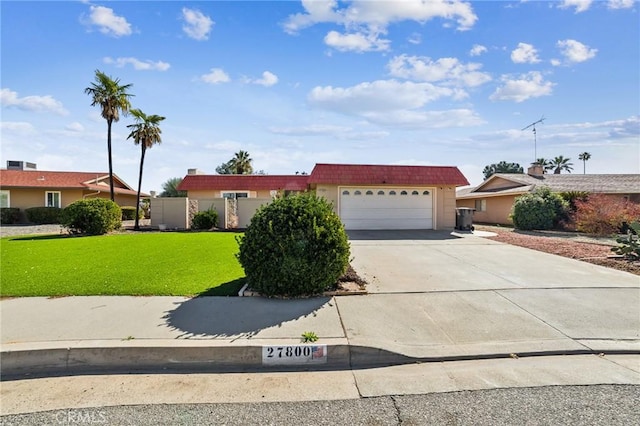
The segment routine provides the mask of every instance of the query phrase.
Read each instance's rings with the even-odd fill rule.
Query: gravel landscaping
[[[640,261],[631,262],[624,259],[611,257],[615,254],[610,249],[616,245],[615,239],[611,238],[592,237],[581,234],[552,231],[521,231],[510,228],[484,225],[475,225],[476,229],[497,233],[497,236],[488,238],[509,244],[575,259],[635,274],[640,276]]]

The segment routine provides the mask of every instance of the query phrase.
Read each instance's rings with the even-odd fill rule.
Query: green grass
[[[153,233],[119,234],[89,237],[47,236],[13,237],[0,239],[0,295],[4,297],[13,296],[123,295],[178,295],[183,296],[206,295],[235,295],[244,283],[244,272],[234,255],[239,251],[234,233],[203,233]]]

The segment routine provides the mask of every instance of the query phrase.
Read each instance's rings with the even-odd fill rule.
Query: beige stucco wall
[[[64,208],[76,201],[86,198],[97,197],[109,199],[109,191],[98,194],[93,191],[84,191],[81,189],[65,189],[59,190],[55,189],[33,188],[16,188],[12,189],[3,189],[10,192],[10,207],[19,208],[21,212],[21,221],[26,221],[26,217],[24,214],[25,209],[45,206],[46,200],[46,192],[60,192],[61,208]],[[125,196],[116,194],[115,201],[119,206],[136,206],[136,196]]]
[[[424,186],[424,188],[433,191],[433,198],[434,212],[433,223],[434,229],[453,229],[455,225],[456,194],[455,187],[442,187]],[[332,185],[317,185],[316,190],[317,195],[325,198],[333,204],[335,213],[339,215],[339,196],[342,186]],[[375,188],[392,188],[396,186],[379,185]]]
[[[251,219],[255,213],[262,205],[270,203],[273,199],[270,197],[265,198],[241,198],[237,200],[237,208],[238,228],[246,228],[250,223]]]
[[[176,197],[168,197],[164,198],[153,198],[150,200],[151,214],[151,226],[158,226],[162,224],[166,225],[168,229],[187,229],[189,226],[189,210],[188,208],[189,202],[188,198]]]
[[[474,223],[501,224],[504,225],[509,225],[513,222],[509,219],[509,215],[516,197],[515,195],[508,195],[506,196],[479,198],[477,198],[486,200],[486,211],[475,211],[473,217]],[[457,199],[457,207],[466,207],[475,208],[475,199]]]

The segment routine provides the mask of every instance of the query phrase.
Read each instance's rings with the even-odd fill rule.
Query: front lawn
[[[170,295],[191,296],[200,294],[213,295],[236,295],[244,280],[244,271],[235,257],[238,249],[234,233],[168,233],[133,233],[86,237],[53,236],[12,237],[0,239],[0,295],[4,297],[19,296],[119,295]]]

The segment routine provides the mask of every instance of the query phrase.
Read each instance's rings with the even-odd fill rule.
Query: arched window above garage
[[[348,190],[344,190],[342,193],[342,195],[350,195],[349,191]]]

